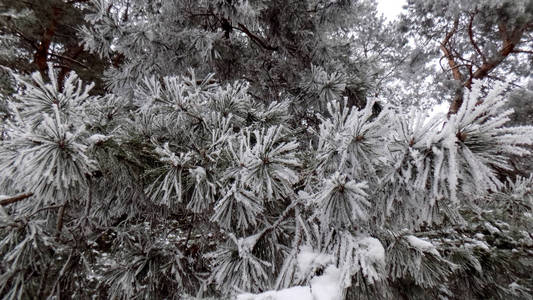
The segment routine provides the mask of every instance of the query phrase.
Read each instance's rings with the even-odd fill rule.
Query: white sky
[[[402,12],[402,6],[408,1],[404,0],[377,0],[378,4],[378,11],[384,14],[385,17],[390,20],[394,19],[394,18]]]

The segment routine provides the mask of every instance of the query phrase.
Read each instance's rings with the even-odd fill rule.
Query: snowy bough
[[[129,95],[117,93],[103,97],[89,96],[90,88],[71,74],[60,86],[52,70],[46,80],[37,74],[30,78],[17,77],[25,87],[11,103],[5,138],[0,145],[0,186],[4,195],[0,215],[1,242],[0,292],[7,299],[54,297],[67,293],[73,297],[86,297],[98,292],[100,297],[118,299],[148,299],[200,297],[251,299],[303,299],[448,298],[487,295],[522,298],[531,296],[533,285],[528,272],[533,244],[532,236],[533,178],[505,178],[505,171],[510,169],[507,156],[530,154],[524,146],[533,144],[533,127],[504,127],[511,111],[502,110],[505,99],[501,85],[484,94],[478,81],[455,116],[426,119],[422,114],[398,115],[391,106],[375,113],[371,100],[363,110],[348,106],[334,88],[321,100],[327,109],[315,111],[319,123],[314,127],[304,122],[292,122],[292,111],[286,102],[258,103],[252,99],[243,81],[221,86],[209,76],[199,80],[191,69],[187,75],[144,79]]]

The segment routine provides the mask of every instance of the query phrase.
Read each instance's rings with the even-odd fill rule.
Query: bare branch
[[[498,55],[491,60],[484,63],[479,69],[475,71],[470,81],[473,79],[480,79],[485,77],[505,59],[510,54],[511,54],[520,41],[524,33],[526,27],[518,27],[509,33],[507,30],[507,25],[503,22],[499,24],[499,29],[500,35],[502,39],[502,46],[498,53]]]
[[[459,20],[458,16],[454,21],[452,29],[446,34],[446,35],[440,46],[441,49],[448,61],[449,66],[452,71],[454,79],[462,82],[463,81],[463,77],[458,68],[454,59],[454,57],[449,49],[447,48],[451,38],[456,33],[458,26]]]
[[[474,48],[476,52],[480,55],[483,62],[484,63],[486,63],[486,57],[482,52],[478,45],[477,44],[474,39],[473,26],[473,21],[477,13],[477,11],[471,13],[468,26],[468,33],[470,41]]]
[[[56,232],[56,237],[59,237],[63,227],[63,221],[65,210],[67,203],[65,202],[60,206],[57,219],[56,227],[57,233]]]
[[[533,50],[527,50],[519,49],[515,49],[510,52],[515,53],[520,53],[533,54]]]
[[[280,48],[272,46],[268,44],[261,38],[255,35],[246,28],[242,23],[238,23],[238,27],[232,27],[234,28],[241,31],[247,35],[251,40],[265,49],[273,51],[276,51]]]
[[[498,25],[499,33],[502,44],[501,48],[495,56],[490,59],[482,57],[483,61],[482,65],[478,67],[475,71],[469,69],[469,78],[463,82],[461,75],[458,70],[457,70],[452,67],[452,71],[456,70],[454,73],[454,78],[462,81],[463,86],[470,89],[473,80],[489,77],[490,73],[497,67],[514,51],[516,46],[520,43],[526,29],[527,29],[527,25],[515,27],[511,30],[508,29],[506,22],[500,22]],[[454,28],[446,36],[441,45],[441,48],[448,59],[450,66],[454,66],[456,65],[454,58],[449,49],[446,48],[447,43],[457,28],[454,22]],[[462,90],[458,90],[454,99],[450,106],[448,115],[455,114],[461,106],[463,101]],[[468,29],[472,44],[477,47],[473,39],[473,33],[471,30],[473,17],[472,13]],[[476,50],[481,56],[481,51],[478,47]],[[459,60],[464,60],[460,56]]]
[[[89,2],[89,0],[72,0],[65,2],[68,4],[83,3]]]
[[[4,206],[21,201],[34,195],[32,194],[34,193],[24,193],[19,195],[7,198],[0,200],[0,205],[3,206]]]
[[[265,228],[259,233],[257,238],[258,240],[264,236],[266,234],[272,231],[278,227],[282,222],[288,218],[290,213],[299,203],[299,201],[293,201],[283,212],[280,216],[274,223],[269,226]]]
[[[26,35],[16,28],[12,28],[12,29],[17,35],[28,43],[35,49],[37,50],[38,48],[36,41],[27,37]]]
[[[62,55],[54,53],[48,52],[48,56],[49,55],[66,60],[79,65],[85,68],[90,70],[90,67],[83,63],[70,57],[69,57]]]
[[[51,206],[43,207],[33,212],[29,217],[31,217],[42,211],[46,210],[53,209],[61,208],[63,206],[61,205],[55,205]]]

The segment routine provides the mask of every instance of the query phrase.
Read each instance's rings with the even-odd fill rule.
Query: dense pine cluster
[[[513,106],[529,112],[531,90],[524,86],[532,66],[525,66],[533,30],[533,3],[524,1],[409,1],[407,16],[418,22],[408,25],[405,19],[387,24],[377,15],[374,1],[284,0],[243,1],[50,0],[48,4],[59,15],[75,9],[81,16],[76,33],[83,50],[71,64],[89,65],[81,74],[98,85],[79,78],[74,67],[50,59],[43,69],[35,55],[26,69],[4,63],[1,71],[0,204],[0,296],[4,299],[269,299],[254,294],[284,290],[320,293],[320,285],[333,277],[331,299],[531,299],[533,295],[533,177],[528,163],[533,143],[533,127],[513,116]],[[33,28],[43,8],[30,0],[27,8],[7,3],[1,15],[0,47],[14,39],[25,44],[22,28]],[[432,69],[431,50],[424,53],[414,44],[422,40],[430,49],[435,36],[446,39],[440,48],[449,64],[448,77]],[[434,102],[449,99],[452,104],[449,113],[427,115],[423,110]],[[50,41],[49,58],[72,55],[64,41]],[[502,51],[492,49],[501,36],[504,45],[520,51],[506,66]],[[32,59],[28,49],[6,54],[0,62]],[[58,34],[63,30],[57,21],[52,34]],[[433,14],[436,24],[428,24],[426,17]],[[509,80],[498,80],[498,74],[509,74]],[[490,31],[499,27],[499,38]],[[454,33],[466,30],[466,38]]]

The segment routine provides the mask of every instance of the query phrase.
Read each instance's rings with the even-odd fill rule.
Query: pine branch
[[[6,206],[10,204],[18,202],[30,197],[33,196],[33,193],[24,193],[19,195],[7,198],[0,200],[0,205],[2,206]]]
[[[248,28],[245,27],[242,23],[238,23],[238,27],[232,27],[239,30],[246,34],[253,41],[257,44],[265,49],[273,51],[275,51],[279,50],[279,47],[272,46],[270,45],[265,41],[261,38],[250,32]]]
[[[71,259],[73,255],[73,249],[69,254],[67,260],[61,269],[55,280],[51,290],[51,292],[48,298],[48,299],[53,298],[53,294],[56,287],[58,288],[58,292],[59,292],[59,288],[58,285],[60,281],[60,280],[64,275],[70,263]]]
[[[289,213],[299,204],[299,201],[293,201],[283,212],[280,216],[274,223],[269,226],[265,228],[257,235],[256,240],[258,240],[266,234],[272,231],[278,227],[281,223],[289,217]]]

